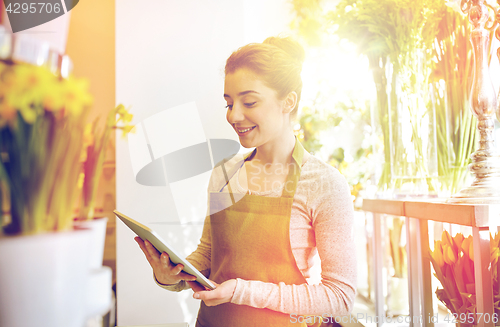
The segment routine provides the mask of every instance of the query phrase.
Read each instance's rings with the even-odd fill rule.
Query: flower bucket
[[[88,275],[89,244],[90,230],[77,230],[66,232],[51,233],[23,236],[0,237],[0,326],[19,327],[35,326],[40,327],[82,327],[84,323],[86,314],[84,304]]]
[[[102,266],[106,235],[107,217],[101,217],[88,220],[74,220],[75,229],[89,229],[91,232],[89,250],[89,276],[86,291],[85,299],[86,317],[91,318],[97,316],[101,316],[108,312],[112,303],[112,270],[108,267]]]
[[[102,267],[104,251],[106,233],[106,229],[108,218],[106,217],[100,217],[89,220],[85,220],[81,221],[77,220],[74,221],[74,227],[80,229],[88,229],[91,231],[90,250],[90,259],[89,261],[90,269],[99,269]]]

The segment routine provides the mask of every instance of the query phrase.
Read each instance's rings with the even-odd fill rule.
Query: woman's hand
[[[230,302],[235,290],[236,286],[236,279],[231,279],[224,282],[220,285],[212,281],[212,283],[216,286],[215,290],[198,291],[192,286],[193,290],[196,292],[193,294],[193,298],[203,300],[207,306],[215,306],[223,303]],[[187,282],[190,284],[191,286],[191,282]]]
[[[145,256],[152,268],[156,279],[160,284],[169,285],[176,284],[182,280],[191,281],[197,280],[195,276],[194,276],[181,271],[185,268],[181,263],[176,265],[171,262],[167,253],[165,252],[161,253],[147,240],[143,241],[140,237],[135,237],[134,239],[139,245]]]

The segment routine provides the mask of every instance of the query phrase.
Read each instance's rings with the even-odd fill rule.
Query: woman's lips
[[[235,127],[235,129],[240,136],[246,135],[250,133],[256,126],[252,126],[250,127]]]

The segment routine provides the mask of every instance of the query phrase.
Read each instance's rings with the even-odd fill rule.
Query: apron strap
[[[295,139],[296,141],[292,155],[293,160],[294,158],[293,167],[288,171],[287,179],[283,188],[282,197],[286,197],[293,198],[294,196],[301,173],[301,169],[304,153],[304,149],[302,145],[298,140],[296,136]]]
[[[225,180],[226,182],[225,183],[219,191],[219,192],[223,192],[222,191],[226,185],[228,186],[228,190],[232,195],[231,185],[230,187],[229,181],[239,169],[243,166],[244,162],[253,158],[256,152],[256,148],[250,153],[246,154],[243,159],[236,163],[233,168],[229,171],[229,175],[227,172],[225,168],[226,159],[223,159],[223,164],[221,165],[224,175]]]
[[[293,162],[293,168],[290,169],[287,176],[287,179],[283,188],[282,197],[288,197],[293,198],[295,193],[298,181],[300,176],[302,163],[304,154],[304,148],[295,135],[295,144],[294,149],[292,154]],[[243,166],[244,162],[253,158],[256,152],[256,148],[250,153],[248,154],[241,160],[227,173],[225,168],[225,164],[226,160],[224,159],[221,166],[223,170],[225,181],[225,183],[219,191],[220,193],[227,184],[228,189],[234,204],[231,187],[229,181],[239,169]]]

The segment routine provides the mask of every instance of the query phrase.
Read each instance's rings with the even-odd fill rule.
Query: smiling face
[[[233,73],[227,74],[225,78],[224,93],[224,97],[227,103],[227,120],[235,130],[239,137],[241,145],[246,148],[254,147],[258,147],[264,144],[278,140],[284,133],[286,128],[289,127],[289,113],[293,108],[289,100],[279,98],[277,93],[274,89],[267,87],[260,78],[250,70],[243,68],[239,68]]]

